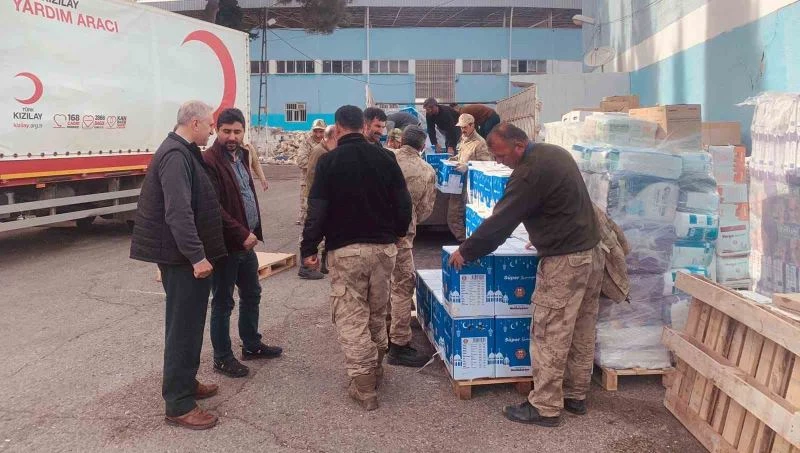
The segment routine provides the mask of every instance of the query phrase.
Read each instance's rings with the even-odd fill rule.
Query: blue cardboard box
[[[425,158],[426,162],[430,164],[436,171],[441,165],[441,161],[449,158],[449,153],[426,153]]]
[[[437,175],[437,189],[443,193],[454,194],[461,194],[463,190],[464,174],[456,170],[457,162],[451,161],[442,161],[442,164]]]
[[[418,290],[417,307],[417,316],[422,327],[426,329],[430,329],[432,319],[432,306],[431,302],[435,292],[441,294],[442,280],[442,275],[441,270],[437,269],[431,270],[420,270],[417,272],[418,276],[417,285]]]
[[[532,315],[531,299],[536,283],[536,276],[539,259],[535,250],[529,250],[525,248],[525,242],[514,238],[510,238],[494,252],[494,282],[492,298],[495,308],[495,314],[499,316]]]
[[[491,188],[487,190],[488,194],[488,206],[491,210],[503,196],[511,173],[503,172],[496,172],[491,175]]]
[[[480,191],[481,179],[483,176],[483,170],[470,165],[467,178],[468,182],[468,204],[478,205],[480,198]]]
[[[495,344],[495,319],[490,317],[453,319],[445,312],[442,340],[440,344],[444,352],[445,363],[452,377],[456,380],[464,380],[482,378],[495,378],[495,366],[489,359]]]
[[[495,377],[507,377],[532,376],[530,349],[530,333],[532,320],[531,316],[497,316],[495,320],[495,348],[489,359],[495,364]]]
[[[443,348],[444,342],[444,331],[445,317],[447,317],[446,309],[443,302],[439,300],[436,291],[431,291],[431,312],[430,333],[433,340],[433,343],[441,357],[445,357]]]
[[[449,314],[454,318],[489,316],[494,316],[494,303],[488,299],[489,293],[493,291],[494,279],[494,256],[490,255],[468,263],[459,271],[449,266],[448,261],[451,254],[457,250],[458,246],[443,246],[442,251],[442,268],[444,301]]]

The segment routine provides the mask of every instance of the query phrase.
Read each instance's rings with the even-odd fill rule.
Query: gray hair
[[[427,134],[420,126],[413,125],[409,125],[402,131],[401,142],[402,145],[407,145],[417,150],[420,150],[424,148]]]
[[[324,130],[324,139],[330,139],[334,134],[335,129],[334,125],[328,125]]]
[[[204,119],[212,115],[213,109],[211,106],[206,103],[201,101],[193,100],[194,101],[189,101],[182,104],[178,111],[177,118],[177,124],[185,126],[195,119]]]

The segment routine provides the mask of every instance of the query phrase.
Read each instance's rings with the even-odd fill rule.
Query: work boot
[[[556,427],[560,425],[561,420],[560,416],[552,417],[547,417],[541,416],[536,408],[534,407],[527,400],[520,404],[505,406],[503,410],[504,416],[509,420],[520,423],[529,424],[533,424],[546,427]]]
[[[564,409],[569,412],[576,415],[585,415],[587,412],[587,408],[584,400],[579,400],[575,399],[565,398],[564,401]]]
[[[358,402],[361,407],[367,411],[371,411],[378,408],[378,403],[376,389],[376,377],[374,372],[369,374],[357,376],[351,379],[348,391],[349,396]]]
[[[429,357],[420,353],[408,344],[403,346],[399,346],[391,342],[389,344],[388,358],[387,362],[392,365],[412,367],[418,368],[424,366],[429,361]]]
[[[385,351],[379,350],[378,355],[377,364],[375,369],[376,383],[376,389],[380,388],[383,380],[384,374],[383,362]]]
[[[166,423],[175,426],[177,426],[194,430],[203,430],[211,428],[217,424],[218,420],[217,416],[204,410],[199,407],[196,407],[184,415],[175,417],[165,416]]]
[[[241,363],[233,357],[223,360],[219,360],[215,359],[213,367],[214,371],[225,375],[232,378],[238,378],[247,376],[249,372],[249,368]]]
[[[320,272],[327,275],[329,272],[327,260],[328,253],[325,250],[321,255],[321,265]]]
[[[298,276],[302,279],[311,280],[319,280],[324,278],[324,274],[316,270],[302,266],[301,266],[298,272]]]

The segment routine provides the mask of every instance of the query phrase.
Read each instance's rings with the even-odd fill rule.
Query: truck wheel
[[[88,229],[95,219],[95,216],[91,216],[86,218],[78,219],[76,221],[76,225],[79,229],[84,230]]]

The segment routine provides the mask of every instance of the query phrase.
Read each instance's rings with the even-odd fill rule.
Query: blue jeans
[[[254,349],[260,345],[262,336],[258,333],[259,307],[261,295],[261,288],[258,277],[258,260],[255,252],[251,250],[246,252],[233,252],[216,264],[212,279],[212,305],[210,325],[210,335],[214,351],[214,360],[225,360],[233,356],[230,335],[230,316],[235,304],[233,298],[234,286],[238,287],[240,301],[239,306],[239,319],[238,323],[239,335],[245,348]]]

